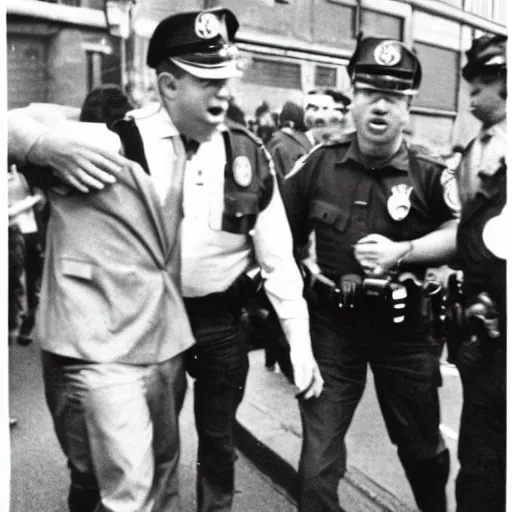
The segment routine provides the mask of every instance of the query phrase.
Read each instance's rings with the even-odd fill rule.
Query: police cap
[[[234,37],[239,25],[236,17],[232,11],[224,8],[213,8],[208,10],[184,12],[167,17],[158,24],[150,40],[147,56],[147,63],[149,67],[155,68],[164,60],[169,58],[175,64],[192,75],[201,78],[222,79],[241,76],[237,54],[237,48],[233,43]]]
[[[487,34],[473,40],[471,48],[466,52],[467,62],[462,71],[462,74],[465,80],[470,81],[481,74],[495,73],[506,70],[506,54],[507,36],[503,35],[489,36]]]
[[[363,38],[360,33],[355,51],[350,60],[347,69],[352,82],[355,87],[409,95],[417,94],[421,81],[422,73],[421,65],[415,53],[400,41],[385,38],[369,37]]]

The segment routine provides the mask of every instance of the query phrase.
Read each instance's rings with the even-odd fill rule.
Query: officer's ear
[[[177,79],[172,73],[168,72],[160,72],[157,77],[158,88],[161,96],[167,99],[172,99],[176,96],[177,88]]]

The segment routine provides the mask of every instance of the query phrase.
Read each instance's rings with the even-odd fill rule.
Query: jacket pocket
[[[339,232],[345,232],[347,225],[349,216],[348,212],[345,212],[341,209],[327,202],[319,200],[313,200],[310,212],[310,218],[316,221],[319,221],[333,228]]]
[[[111,322],[110,313],[110,305],[101,281],[99,265],[72,257],[65,256],[56,260],[55,277],[55,290],[48,299],[47,309],[52,312],[47,320],[52,323],[51,329],[61,331],[52,333],[53,337],[65,337],[75,340],[79,343],[86,342],[104,342],[107,338],[109,326]]]
[[[85,280],[91,280],[93,277],[94,269],[94,265],[81,261],[70,259],[63,258],[61,261],[61,270],[63,276],[72,277]]]

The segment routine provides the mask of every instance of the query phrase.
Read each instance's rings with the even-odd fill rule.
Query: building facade
[[[249,117],[263,100],[277,111],[286,100],[302,101],[303,92],[318,86],[326,86],[349,90],[346,65],[355,45],[357,33],[399,39],[414,46],[423,64],[423,82],[419,93],[413,102],[411,128],[416,141],[447,149],[454,141],[464,143],[478,127],[469,112],[467,88],[460,76],[460,69],[464,62],[464,52],[470,45],[473,37],[482,33],[506,34],[505,0],[173,0],[139,0],[134,4],[131,37],[128,42],[109,34],[104,9],[104,0],[61,0],[50,2],[35,0],[7,0],[8,95],[9,109],[35,101],[47,101],[79,106],[89,89],[100,83],[125,81],[140,90],[150,90],[153,86],[153,74],[145,65],[145,55],[149,38],[158,21],[173,12],[223,5],[236,13],[241,25],[236,39],[249,65],[243,77],[234,84],[234,96]]]

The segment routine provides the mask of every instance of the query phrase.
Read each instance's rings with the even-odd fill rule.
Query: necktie
[[[183,143],[187,159],[189,161],[196,152],[200,144],[199,142],[184,135],[180,135],[181,139]]]
[[[166,229],[168,233],[170,248],[179,240],[178,236],[181,220],[183,216],[183,184],[186,161],[185,151],[180,137],[177,135],[172,138],[174,157],[172,166],[170,183],[162,207]]]

